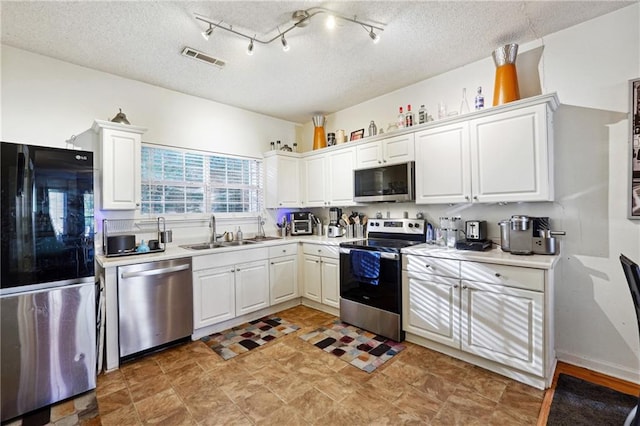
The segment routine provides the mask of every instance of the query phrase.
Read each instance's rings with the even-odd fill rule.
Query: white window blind
[[[262,197],[261,160],[249,159],[203,153],[196,153],[173,149],[143,145],[142,150],[141,190],[142,194],[141,210],[143,214],[164,214],[219,213],[257,213],[261,211]]]

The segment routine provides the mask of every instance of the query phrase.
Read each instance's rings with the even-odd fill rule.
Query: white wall
[[[491,238],[499,240],[498,221],[516,214],[551,217],[553,229],[567,231],[567,237],[561,237],[561,260],[558,266],[556,288],[556,348],[559,359],[640,383],[640,351],[637,324],[629,292],[618,258],[621,252],[640,262],[640,222],[627,220],[627,199],[630,156],[628,80],[640,77],[640,4],[634,5],[521,46],[517,64],[519,80],[523,97],[541,93],[557,92],[562,105],[555,114],[555,179],[556,201],[552,203],[525,203],[502,205],[443,205],[381,204],[350,209],[374,215],[377,210],[399,218],[405,210],[412,216],[422,210],[431,222],[441,216],[459,214],[464,219],[487,219]],[[467,88],[467,99],[472,106],[474,88],[481,84],[485,93],[485,105],[490,106],[495,68],[488,52],[487,58],[439,76],[412,85],[328,116],[326,131],[343,128],[348,132],[368,126],[369,120],[375,120],[379,128],[384,128],[395,119],[398,106],[411,104],[415,110],[423,103],[435,118],[437,101],[444,100],[450,107],[459,108],[463,86]],[[309,122],[298,132],[303,151],[311,149],[313,128]]]
[[[270,140],[294,140],[296,126],[292,123],[135,81],[127,79],[2,45],[2,108],[0,136],[3,140],[50,146],[65,147],[66,140],[91,128],[94,119],[110,120],[122,108],[132,125],[149,128],[142,138],[145,142],[260,158],[268,149]]]

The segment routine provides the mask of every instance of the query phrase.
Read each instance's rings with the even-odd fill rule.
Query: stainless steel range
[[[421,219],[374,219],[368,222],[368,239],[340,243],[340,317],[342,321],[397,341],[405,340],[402,326],[401,249],[412,245],[424,243],[426,239],[426,221]]]

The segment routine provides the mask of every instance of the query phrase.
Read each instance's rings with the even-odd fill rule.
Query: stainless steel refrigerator
[[[96,388],[96,310],[94,257],[93,154],[89,152],[0,142],[0,420],[4,421]]]

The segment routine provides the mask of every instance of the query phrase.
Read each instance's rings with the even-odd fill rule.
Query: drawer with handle
[[[298,245],[297,243],[292,243],[288,244],[273,246],[269,247],[269,258],[272,258],[282,256],[287,256],[296,254]]]
[[[461,269],[461,275],[462,279],[472,281],[496,284],[536,291],[544,291],[544,271],[540,269],[502,265],[473,262],[462,262]]]
[[[420,275],[433,275],[452,278],[460,278],[460,261],[456,260],[438,258],[425,256],[409,255],[405,255],[403,258],[403,269],[406,270],[409,274]]]

